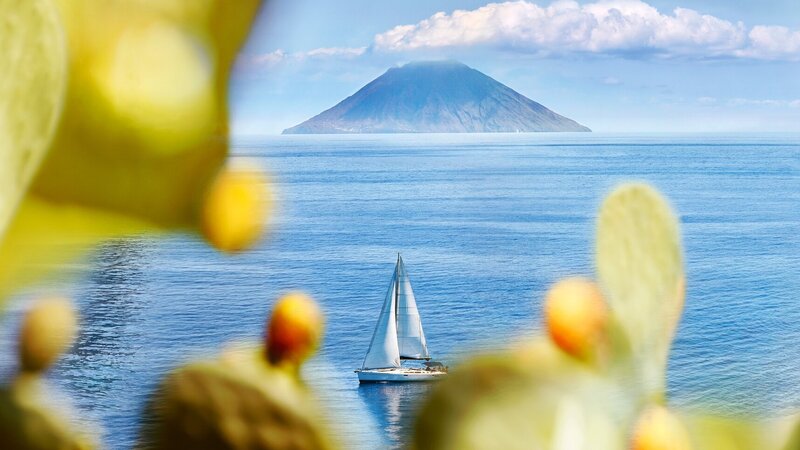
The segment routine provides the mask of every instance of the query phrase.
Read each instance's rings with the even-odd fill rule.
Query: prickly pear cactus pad
[[[299,379],[299,368],[303,361],[314,352],[322,337],[324,318],[315,301],[303,292],[291,292],[281,297],[276,304],[266,325],[267,333],[266,345],[253,348],[237,346],[228,348],[215,360],[190,364],[176,370],[165,379],[152,399],[146,411],[141,442],[143,446],[159,449],[328,449],[335,448],[323,423],[323,417],[313,395]]]
[[[29,375],[20,376],[12,385],[0,389],[0,440],[5,448],[19,450],[43,450],[58,449],[75,450],[96,448],[90,437],[74,432],[61,417],[57,416],[44,405],[38,385],[41,381],[37,375]]]
[[[263,232],[270,204],[266,180],[259,167],[242,169],[226,165],[228,150],[228,84],[231,67],[261,4],[260,0],[108,0],[0,0],[0,200],[0,308],[11,294],[40,280],[67,272],[65,263],[83,256],[102,240],[137,233],[158,233],[174,229],[200,234],[213,246],[225,252],[239,252],[255,245]],[[77,437],[39,401],[40,374],[70,345],[77,321],[70,305],[54,300],[30,312],[20,333],[19,354],[21,374],[0,393],[0,448],[60,449],[87,448],[87,439]],[[215,377],[209,386],[227,386],[227,378]],[[288,405],[273,411],[293,411]],[[279,374],[266,378],[279,381]]]
[[[208,195],[218,178],[241,180],[223,168],[228,152],[228,122],[227,89],[230,70],[260,5],[260,0],[227,1],[145,0],[33,0],[29,2],[2,0],[0,4],[0,47],[5,69],[0,78],[0,187],[0,299],[62,266],[104,239],[134,233],[179,229],[202,233],[210,244],[225,251],[239,251],[256,244],[268,211],[267,195],[256,192],[243,200],[239,193],[265,190],[266,182],[260,173],[239,184],[231,195]],[[203,214],[212,200],[224,224],[208,223]]]
[[[628,184],[618,188],[609,195],[603,203],[597,221],[596,260],[598,279],[619,322],[629,338],[636,360],[634,364],[649,395],[663,396],[667,357],[674,333],[681,315],[684,299],[684,281],[683,262],[678,223],[674,214],[658,192],[645,184]]]
[[[586,442],[578,446],[562,448],[623,448],[624,434],[615,424],[628,403],[618,400],[625,392],[616,392],[616,387],[590,367],[562,352],[548,340],[540,339],[507,352],[473,358],[451,373],[434,390],[423,406],[418,417],[413,449],[495,449],[552,448],[553,443]]]
[[[34,0],[22,2],[14,0],[0,0],[0,65],[4,72],[0,79],[0,193],[0,236],[2,236],[38,167],[49,147],[60,117],[67,83],[67,62],[64,31],[54,3],[48,0]]]
[[[741,450],[797,448],[797,437],[789,438],[796,419],[719,418],[695,412],[688,414],[670,407],[664,391],[667,358],[684,302],[684,274],[677,218],[655,189],[643,184],[626,184],[613,191],[602,204],[597,221],[597,282],[580,276],[555,282],[545,298],[543,313],[547,335],[508,351],[470,358],[440,382],[420,409],[412,448],[425,449],[680,450],[696,449]]]
[[[228,356],[219,361],[192,364],[179,369],[167,377],[152,400],[146,414],[145,423],[150,423],[144,431],[141,441],[142,447],[158,449],[329,449],[333,447],[322,424],[320,411],[310,394],[292,372],[272,367],[262,359],[262,351],[253,351],[247,356]]]

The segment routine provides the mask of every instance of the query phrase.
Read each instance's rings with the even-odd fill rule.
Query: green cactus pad
[[[781,450],[800,450],[800,416],[795,416],[790,418],[785,419],[784,422],[790,422],[793,424],[790,426],[785,426],[782,428],[790,428],[789,436],[786,440],[785,444],[781,448]]]
[[[599,281],[618,320],[627,335],[635,358],[634,365],[637,369],[646,395],[658,397],[663,394],[666,362],[673,335],[682,311],[684,274],[678,222],[667,203],[655,189],[643,184],[626,184],[613,191],[603,203],[597,220],[596,262]]]
[[[800,447],[784,446],[787,439],[788,429],[784,420],[767,422],[753,418],[741,418],[719,417],[707,415],[693,414],[695,415],[682,415],[681,420],[686,426],[692,442],[693,449],[735,450],[748,450],[752,449],[765,450],[798,450]]]
[[[142,437],[142,447],[158,449],[327,449],[334,448],[327,436],[317,406],[307,391],[291,373],[270,367],[254,359],[250,360],[198,363],[182,367],[168,376],[149,405],[145,422],[149,422]]]
[[[38,389],[39,377],[28,375],[19,377],[11,386],[0,389],[0,447],[17,450],[50,450],[54,449],[69,450],[79,450],[95,448],[89,439],[74,432],[60,418],[56,416],[40,403]]]
[[[633,403],[618,386],[614,385],[613,378],[566,355],[545,339],[511,352],[476,357],[456,369],[437,385],[421,409],[416,426],[413,448],[419,450],[486,448],[508,449],[521,448],[534,448],[623,449],[624,436],[614,421],[627,421],[630,417],[629,405]],[[593,438],[571,447],[581,435]]]

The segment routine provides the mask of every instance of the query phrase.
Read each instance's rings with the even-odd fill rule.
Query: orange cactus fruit
[[[575,277],[560,281],[551,287],[545,298],[544,311],[545,320],[548,332],[551,338],[562,350],[571,355],[583,359],[593,354],[602,340],[608,323],[608,310],[602,294],[595,283],[587,279]]]
[[[266,217],[270,204],[270,198],[265,177],[258,169],[246,168],[237,170],[233,169],[224,169],[217,176],[206,193],[201,214],[201,228],[206,239],[216,248],[228,252],[236,252],[250,248],[260,239],[265,227]]]
[[[637,422],[631,442],[631,450],[691,450],[692,446],[687,431],[679,419],[666,408],[661,406],[654,406],[649,408],[642,414]]]
[[[54,298],[38,301],[27,313],[23,321],[19,335],[19,354],[21,369],[26,372],[36,372],[45,370],[73,343],[77,329],[77,317],[71,302],[64,298]]]
[[[267,357],[272,364],[288,363],[298,365],[314,352],[320,343],[324,328],[324,316],[315,301],[304,293],[294,292],[282,297],[277,303],[272,312],[267,329]]]

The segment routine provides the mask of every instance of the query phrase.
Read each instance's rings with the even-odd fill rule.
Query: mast
[[[399,330],[399,321],[398,317],[399,303],[399,284],[401,265],[402,262],[399,251],[395,269],[394,283],[395,283],[394,287],[395,315],[396,329]]]

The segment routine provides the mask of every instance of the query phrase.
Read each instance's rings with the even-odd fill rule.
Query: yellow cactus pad
[[[157,231],[152,225],[128,216],[81,206],[51,202],[34,195],[27,195],[21,204],[0,246],[0,306],[3,299],[20,287],[36,283],[48,276],[54,276],[58,268],[86,255],[92,247],[105,239],[138,232],[147,229]]]
[[[59,119],[66,87],[66,54],[63,28],[53,2],[46,0],[0,0],[0,66],[3,72],[0,76],[0,236],[1,238],[38,167],[49,147]]]
[[[228,154],[228,83],[231,67],[256,15],[261,1],[184,0],[38,0],[24,1],[0,0],[0,61],[5,69],[0,78],[0,301],[47,270],[58,274],[68,258],[84,254],[102,239],[138,232],[172,229],[200,230],[204,197]],[[255,242],[259,221],[261,210],[246,215],[242,203],[229,209],[235,216],[233,231],[222,233],[219,248],[239,250]],[[75,213],[80,211],[85,219],[75,219]],[[40,242],[52,243],[49,251]]]

